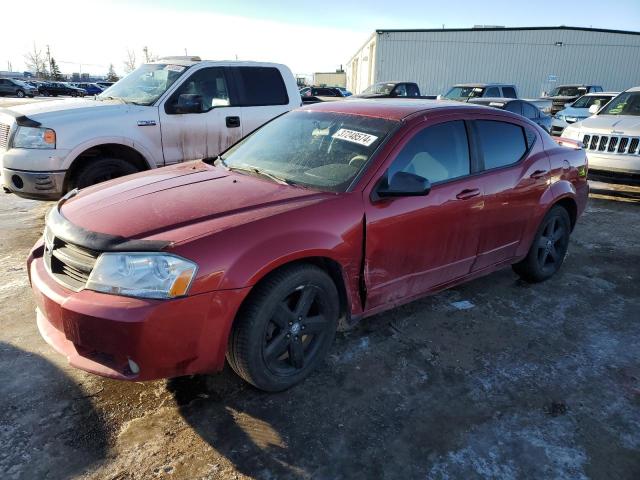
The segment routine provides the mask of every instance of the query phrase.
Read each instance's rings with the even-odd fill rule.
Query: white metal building
[[[616,91],[640,85],[640,32],[561,26],[557,27],[442,29],[414,30],[377,30],[353,56],[346,65],[347,88],[355,93],[359,93],[372,83],[397,80],[417,82],[423,94],[444,94],[452,84],[476,82],[503,82],[516,84],[522,97],[536,97],[560,84],[577,83],[601,85],[607,91]]]

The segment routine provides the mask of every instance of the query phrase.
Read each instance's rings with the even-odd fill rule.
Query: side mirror
[[[590,106],[588,110],[591,115],[595,115],[599,111],[600,107],[599,105],[594,104]]]
[[[436,97],[436,100],[441,100],[443,99],[443,95],[442,94],[438,94]]]
[[[176,103],[172,107],[173,113],[179,114],[200,113],[204,112],[203,104],[203,100],[201,95],[193,94],[180,94]]]
[[[380,198],[393,197],[418,196],[426,196],[430,191],[431,185],[428,179],[412,173],[404,172],[396,172],[393,176],[390,181],[384,179],[378,186],[374,193]]]

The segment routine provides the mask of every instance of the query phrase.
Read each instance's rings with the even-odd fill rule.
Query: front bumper
[[[21,197],[40,200],[57,200],[63,195],[64,187],[65,171],[59,172],[37,172],[17,170],[2,168],[2,185],[4,190],[15,194]]]
[[[632,175],[640,175],[640,155],[614,154],[605,154],[598,152],[587,150],[586,152],[589,164],[589,171],[598,171]]]
[[[28,259],[28,271],[37,306],[37,323],[42,336],[55,350],[66,356],[72,366],[102,376],[124,380],[139,381],[218,371],[223,368],[228,335],[237,311],[250,288],[212,292],[171,300],[138,299],[104,294],[87,290],[73,292],[56,283],[47,272],[42,257],[43,247],[40,241],[32,251]],[[138,369],[132,369],[130,359]]]

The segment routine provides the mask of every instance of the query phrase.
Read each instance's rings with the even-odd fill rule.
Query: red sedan
[[[127,380],[145,380],[221,370],[226,358],[238,375],[259,388],[272,391],[288,388],[306,377],[328,353],[338,326],[348,326],[359,319],[511,265],[520,276],[531,283],[546,280],[560,268],[568,247],[570,234],[587,201],[586,158],[581,148],[561,146],[533,122],[509,112],[454,102],[407,100],[327,102],[291,112],[265,125],[214,160],[187,163],[125,177],[67,195],[48,215],[44,237],[35,246],[28,259],[30,277],[37,304],[37,323],[44,338],[74,366],[100,375]]]

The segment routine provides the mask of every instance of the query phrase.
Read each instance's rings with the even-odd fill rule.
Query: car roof
[[[481,106],[468,104],[455,101],[439,100],[429,100],[392,98],[376,99],[364,99],[357,98],[341,101],[315,103],[301,107],[302,111],[318,111],[349,114],[381,118],[399,121],[418,113],[446,109],[450,110],[479,109],[484,108]]]
[[[284,67],[284,65],[276,63],[270,62],[247,61],[229,60],[202,60],[197,57],[164,57],[155,61],[147,63],[154,64],[171,64],[189,67],[195,65],[214,66],[219,65],[248,66],[252,66],[254,67],[259,66]]]
[[[602,96],[604,95],[615,96],[619,95],[620,92],[591,92],[584,95],[582,96]]]
[[[515,101],[525,101],[521,99],[508,98],[504,97],[480,97],[478,98],[473,98],[468,100],[469,103],[477,103],[486,104],[498,102],[503,103],[507,103]]]
[[[633,87],[626,90],[628,92],[640,92],[640,86],[635,86],[637,87]]]
[[[509,83],[462,83],[460,84],[456,84],[452,86],[455,87],[477,87],[482,88],[494,86],[504,86],[515,87],[515,84]]]

